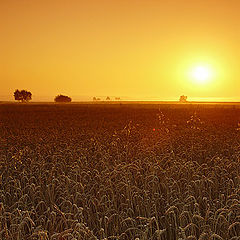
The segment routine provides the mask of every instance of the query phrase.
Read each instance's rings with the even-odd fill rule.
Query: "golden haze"
[[[203,0],[199,1],[185,0],[171,0],[167,1],[155,0],[123,0],[119,1],[105,0],[101,1],[97,0],[84,1],[78,0],[65,1],[61,0],[40,1],[24,0],[2,0],[0,4],[0,27],[1,31],[0,46],[1,53],[0,66],[0,75],[1,83],[0,96],[8,96],[12,98],[13,91],[17,88],[25,88],[32,91],[35,96],[54,96],[59,93],[67,94],[71,96],[82,96],[107,95],[126,96],[130,98],[146,99],[175,100],[182,94],[188,95],[189,99],[208,98],[214,98],[234,101],[239,100],[240,78],[239,64],[240,54],[239,48],[240,36],[240,0]],[[199,86],[188,76],[192,68],[203,65],[209,65],[215,75],[208,83]]]

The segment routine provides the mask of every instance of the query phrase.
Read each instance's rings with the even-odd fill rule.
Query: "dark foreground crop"
[[[240,227],[240,134],[238,124],[240,118],[240,111],[235,109],[193,108],[165,109],[144,108],[131,106],[45,105],[18,105],[0,105],[0,239],[77,239],[81,240],[102,239],[137,240],[162,239],[166,240],[195,239],[239,239]]]

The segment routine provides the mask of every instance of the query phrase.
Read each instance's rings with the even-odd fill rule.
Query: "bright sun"
[[[192,75],[191,73],[193,80],[194,78],[194,81],[200,84],[204,84],[208,82],[211,78],[212,74],[211,70],[207,67],[203,66],[198,66],[194,68],[193,67],[192,73]]]

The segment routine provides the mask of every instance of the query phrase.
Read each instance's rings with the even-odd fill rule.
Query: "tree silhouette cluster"
[[[59,94],[61,95],[56,96],[54,100],[56,102],[71,102],[72,100],[70,97],[66,96]]]
[[[101,101],[101,98],[95,97],[94,96],[92,100],[95,101]],[[121,100],[120,97],[115,97],[115,101],[120,101]],[[111,101],[111,99],[108,95],[106,98],[106,101]],[[104,100],[103,99],[103,101],[104,101]]]
[[[23,102],[27,102],[31,100],[32,98],[32,93],[28,91],[24,90],[21,90],[21,91],[17,89],[16,91],[15,89],[14,96],[15,100]]]
[[[15,100],[23,102],[27,102],[31,100],[32,98],[32,93],[28,91],[24,90],[17,90],[19,89],[15,90],[14,95]],[[60,94],[61,95],[57,95],[54,99],[55,102],[70,102],[73,100],[68,96],[67,96]],[[184,103],[188,102],[187,101],[187,96],[183,95],[179,97],[179,102]],[[101,101],[101,99],[96,97],[93,97],[93,101]],[[115,101],[119,101],[121,100],[120,97],[115,97]],[[110,101],[111,99],[108,95],[106,98],[106,101]]]
[[[102,99],[95,97],[93,97],[93,101],[100,101]]]

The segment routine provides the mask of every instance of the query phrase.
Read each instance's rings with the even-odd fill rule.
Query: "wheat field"
[[[121,240],[235,240],[240,238],[240,110],[231,108],[182,107],[178,108],[147,107],[122,105],[113,106],[44,104],[1,104],[0,109],[0,239],[13,240],[27,239],[76,240],[112,239]]]

